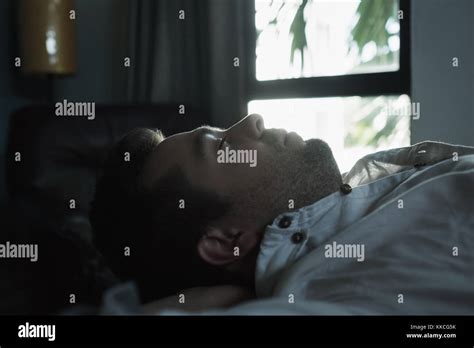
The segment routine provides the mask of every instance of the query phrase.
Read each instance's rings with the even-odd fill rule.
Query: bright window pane
[[[308,0],[255,0],[255,23],[257,32],[256,55],[256,80],[272,80],[304,77],[327,76],[361,73],[371,73],[385,71],[395,71],[399,69],[400,26],[397,0]]]
[[[289,131],[294,131],[301,135],[303,139],[318,138],[322,139],[330,145],[340,168],[341,172],[346,172],[353,166],[358,159],[370,153],[396,147],[408,146],[410,142],[410,118],[412,114],[412,107],[408,96],[356,97],[315,98],[301,99],[254,100],[248,103],[248,113],[258,113],[264,116],[265,128],[283,128]]]

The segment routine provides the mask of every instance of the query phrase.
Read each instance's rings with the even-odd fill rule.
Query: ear
[[[234,255],[234,248],[239,246],[239,241],[244,233],[238,229],[229,228],[225,230],[221,228],[211,227],[200,239],[197,246],[198,253],[203,260],[210,264],[218,266],[228,264],[236,260],[238,257]],[[239,249],[239,256],[241,256]]]

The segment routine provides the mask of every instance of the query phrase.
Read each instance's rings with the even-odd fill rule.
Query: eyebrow
[[[205,144],[205,136],[209,134],[214,135],[216,135],[216,132],[221,131],[223,130],[217,127],[213,127],[206,125],[200,127],[195,130],[196,133],[194,141],[194,153],[200,158],[204,158],[206,157]]]

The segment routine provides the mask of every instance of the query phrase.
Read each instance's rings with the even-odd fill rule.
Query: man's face
[[[332,154],[327,144],[315,138],[305,142],[297,133],[288,133],[281,129],[265,129],[262,117],[253,113],[226,130],[208,127],[201,127],[189,132],[177,134],[166,138],[151,154],[145,165],[143,179],[145,187],[151,188],[160,177],[175,167],[179,167],[185,175],[191,186],[209,191],[230,198],[235,219],[246,219],[265,224],[269,223],[279,213],[312,203],[318,195],[325,180],[328,165],[333,163]]]

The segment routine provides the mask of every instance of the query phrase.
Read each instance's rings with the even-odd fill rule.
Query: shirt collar
[[[265,297],[270,295],[282,271],[290,265],[310,248],[315,248],[314,243],[320,243],[327,239],[331,234],[336,232],[334,228],[329,228],[315,235],[311,240],[312,245],[308,245],[308,239],[306,238],[300,243],[295,243],[291,241],[295,233],[301,233],[306,237],[310,231],[311,227],[319,223],[329,211],[336,208],[341,198],[341,192],[336,192],[310,205],[291,212],[292,211],[281,214],[266,228],[260,247],[260,251],[257,260],[255,278],[256,293],[258,297]],[[290,225],[286,226],[290,220]]]
[[[281,214],[266,229],[261,244],[256,266],[255,279],[256,294],[260,297],[270,296],[274,291],[275,286],[284,271],[303,255],[320,246],[339,232],[360,219],[373,209],[375,202],[388,193],[402,181],[414,173],[415,169],[410,169],[375,181],[368,184],[356,187],[350,190],[342,189],[310,205],[301,208],[295,211]],[[298,242],[293,238],[294,234],[299,234]]]

